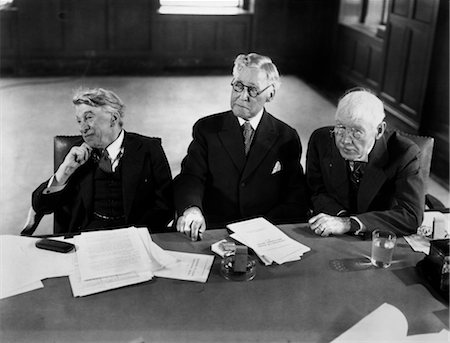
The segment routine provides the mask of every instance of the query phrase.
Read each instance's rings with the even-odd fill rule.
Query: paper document
[[[170,251],[165,251],[177,260],[176,262],[164,268],[154,272],[155,276],[166,278],[178,279],[190,281],[202,282],[206,282],[214,259],[214,255],[209,255],[189,253]]]
[[[2,235],[0,238],[0,298],[4,298],[10,296],[26,292],[43,287],[41,280],[52,277],[67,276],[73,271],[73,261],[74,253],[69,253],[65,254],[36,248],[35,243],[39,238],[9,235]],[[65,240],[61,238],[56,238],[59,240]]]
[[[409,236],[404,236],[405,239],[414,251],[418,252],[422,252],[428,255],[430,250],[430,239],[424,236],[418,234],[414,234]]]
[[[287,262],[299,260],[304,253],[310,251],[310,248],[291,238],[270,222],[263,218],[257,218],[231,224],[230,223],[227,227],[234,232],[230,237],[253,249],[256,253],[267,266],[274,261],[279,264]]]
[[[75,237],[75,242],[78,247],[77,254],[81,279],[86,280],[134,272],[142,272],[150,270],[150,262],[143,242],[136,228],[132,227],[124,229],[107,230],[92,232],[87,232]]]
[[[136,272],[131,272],[123,274],[86,280],[82,280],[79,270],[77,261],[75,264],[75,272],[69,276],[72,292],[74,297],[80,297],[122,287],[151,280],[153,276],[153,273],[149,271],[140,273]]]
[[[415,335],[407,336],[408,326],[407,319],[401,311],[392,305],[385,303],[379,307],[357,323],[348,330],[336,338],[332,343],[340,343],[357,342],[361,343],[368,342],[394,342],[398,343],[415,342],[448,342],[448,330],[444,330],[437,334]]]

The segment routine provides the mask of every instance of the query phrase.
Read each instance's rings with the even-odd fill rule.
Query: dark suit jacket
[[[205,216],[208,227],[221,225],[233,221],[255,216],[264,216],[270,220],[277,222],[299,221],[304,219],[307,207],[306,186],[303,171],[300,163],[301,145],[297,132],[286,124],[264,111],[262,118],[256,131],[249,154],[245,156],[242,130],[237,118],[229,111],[200,119],[193,127],[193,140],[188,149],[188,154],[183,160],[181,173],[175,179],[175,206],[180,216],[187,207],[196,206],[201,208]],[[275,165],[281,166],[281,171],[274,172]]]
[[[172,178],[169,166],[159,138],[151,138],[132,133],[125,132],[123,144],[124,153],[121,159],[123,205],[127,225],[146,226],[150,228],[152,232],[162,232],[169,221],[173,216],[172,189]],[[91,158],[85,164],[78,168],[70,178],[64,189],[58,192],[47,194],[42,193],[48,184],[48,180],[40,185],[32,194],[32,204],[36,213],[51,213],[64,206],[70,213],[67,224],[67,232],[76,232],[85,227],[92,218],[93,208],[94,173],[96,165]],[[78,145],[79,145],[83,142],[81,138]]]
[[[376,141],[375,145],[369,156],[369,160],[359,187],[356,217],[371,231],[376,228],[390,229],[400,234],[408,234],[415,233],[422,221],[424,208],[424,182],[420,172],[419,148],[412,142],[396,133],[386,132],[382,138]],[[334,135],[330,133],[333,127],[326,127],[316,130],[311,136],[308,147],[306,168],[307,182],[310,191],[314,212],[335,215],[341,210],[349,210],[349,179],[347,175],[347,163],[341,156],[335,142]]]

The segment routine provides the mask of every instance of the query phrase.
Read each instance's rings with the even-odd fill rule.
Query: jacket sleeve
[[[170,167],[166,156],[161,144],[161,142],[158,138],[158,144],[152,144],[150,158],[152,177],[154,181],[154,193],[153,198],[154,200],[151,207],[147,209],[145,216],[143,220],[153,232],[164,231],[168,223],[173,217],[173,187]]]
[[[415,145],[411,145],[405,153],[396,171],[395,177],[393,194],[390,203],[389,209],[382,211],[372,211],[357,215],[357,217],[365,226],[367,231],[370,232],[377,228],[382,228],[389,229],[400,235],[409,235],[417,232],[417,228],[422,224],[425,199],[425,186],[420,167],[419,149]]]
[[[329,138],[322,137],[319,130],[316,130],[311,136],[308,146],[306,161],[306,173],[307,185],[311,201],[313,211],[315,214],[320,213],[325,213],[331,215],[336,215],[345,208],[336,200],[334,196],[328,193],[323,177],[324,174],[322,170],[321,161],[324,157],[323,152],[330,143]]]
[[[300,139],[296,131],[293,129],[290,138],[281,148],[281,152],[284,162],[284,171],[283,178],[284,178],[281,201],[267,213],[267,217],[278,223],[301,222],[306,220],[308,209],[308,201],[305,176],[300,162],[302,151]]]
[[[182,215],[185,209],[189,207],[196,206],[202,209],[202,204],[208,168],[207,153],[207,143],[198,121],[194,126],[193,131],[193,139],[188,148],[187,156],[182,161],[180,174],[175,178],[174,185],[174,193],[175,207],[178,215]]]

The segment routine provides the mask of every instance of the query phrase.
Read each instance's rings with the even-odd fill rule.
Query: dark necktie
[[[250,123],[251,122],[246,121],[243,125],[243,133],[244,139],[245,153],[247,157],[250,148],[254,133],[254,131]]]
[[[353,164],[353,169],[350,174],[350,180],[352,184],[353,189],[357,191],[359,189],[359,185],[361,180],[363,176],[364,170],[366,163],[364,162],[354,161]]]
[[[105,149],[104,149],[100,157],[99,164],[99,168],[105,172],[110,173],[114,172],[112,170],[111,160],[110,160],[108,151]]]
[[[350,165],[351,163],[349,162],[349,167],[350,189],[349,198],[350,212],[357,212],[357,201],[360,182],[363,176],[365,166],[366,162],[362,162],[355,161],[353,164],[353,171]]]

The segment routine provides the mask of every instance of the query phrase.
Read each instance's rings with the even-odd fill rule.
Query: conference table
[[[447,304],[434,294],[416,272],[415,265],[425,255],[413,251],[403,238],[398,238],[392,265],[386,269],[375,268],[368,263],[371,249],[371,241],[352,236],[328,237],[317,236],[304,224],[279,225],[287,235],[311,248],[299,261],[267,266],[258,261],[255,279],[239,282],[225,280],[220,273],[220,257],[216,255],[207,282],[201,283],[154,277],[151,281],[78,298],[73,297],[68,277],[44,279],[44,288],[0,300],[0,342],[253,342],[330,342],[384,303],[392,304],[405,315],[408,323],[408,335],[435,333],[448,328],[449,309]],[[230,235],[225,229],[206,230],[202,241],[192,242],[180,233],[151,234],[153,241],[166,250],[212,254],[210,245]]]

